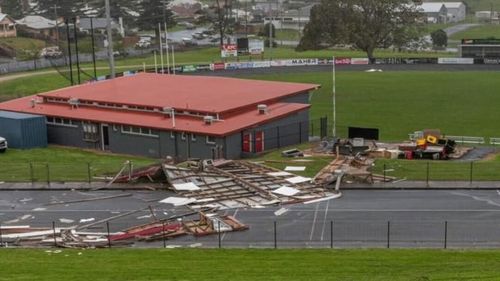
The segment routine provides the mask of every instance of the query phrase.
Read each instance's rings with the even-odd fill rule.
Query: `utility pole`
[[[72,87],[74,84],[73,75],[72,60],[71,45],[70,41],[71,42],[69,26],[69,21],[67,18],[65,21],[66,26],[67,44],[68,50],[68,54],[70,73],[70,79]]]
[[[337,136],[336,133],[336,89],[336,67],[335,56],[333,56],[333,61],[332,63],[333,67],[332,80],[333,84],[332,86],[332,90],[333,98],[332,96],[333,108],[333,128],[332,130],[334,141]]]
[[[75,49],[76,60],[78,80],[78,84],[81,84],[80,71],[79,54],[77,32],[76,26],[77,22],[76,23],[76,18],[73,18],[74,33]]]
[[[93,64],[94,74],[94,79],[97,80],[96,62],[95,49],[95,43],[94,32],[93,23],[93,19],[91,16],[90,18],[91,35],[92,53]]]
[[[108,54],[109,64],[111,79],[114,79],[116,75],[115,72],[115,66],[113,50],[112,31],[111,21],[110,8],[110,0],[105,0],[106,19],[107,23],[107,28]]]
[[[272,7],[272,3],[270,0],[269,5],[269,13],[270,17],[269,24],[269,47],[270,59],[272,59],[272,55],[273,39],[272,41],[273,35],[273,20]]]
[[[59,31],[58,20],[57,5],[54,5],[55,22],[56,44],[58,47],[59,45]]]

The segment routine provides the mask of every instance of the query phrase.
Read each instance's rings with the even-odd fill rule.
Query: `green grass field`
[[[498,280],[500,273],[500,255],[498,251],[492,250],[473,251],[443,250],[253,250],[249,249],[235,250],[207,250],[189,249],[167,250],[116,249],[108,250],[62,250],[60,254],[47,253],[42,250],[13,250],[5,249],[0,251],[0,280],[71,280],[75,281],[100,280],[183,280],[232,281],[255,280],[302,280],[306,281],[337,280],[404,281],[445,280],[455,281],[462,280]]]
[[[496,181],[500,180],[500,157],[496,156],[494,160],[473,162],[472,167],[472,176],[471,173],[471,162],[445,161],[433,161],[417,160],[413,161],[407,160],[377,160],[373,170],[375,173],[382,174],[385,167],[387,176],[394,176],[401,179],[405,178],[409,180],[426,180],[427,176],[427,166],[429,162],[429,181],[453,180],[462,181],[468,181],[472,178],[473,181]]]
[[[500,87],[500,75],[496,72],[416,72],[412,71],[372,73],[350,71],[337,73],[337,86],[338,122],[340,132],[345,134],[347,126],[363,126],[380,128],[382,140],[397,140],[406,139],[408,133],[425,128],[439,128],[447,135],[464,135],[488,137],[500,137],[496,123],[492,122],[497,114],[497,106],[500,102],[500,97],[495,90]],[[312,83],[319,83],[323,87],[313,94],[311,116],[311,120],[331,114],[331,73],[327,72],[255,75],[246,75],[244,78]],[[67,81],[55,74],[48,74],[33,77],[14,79],[0,84],[0,99],[8,99],[67,86]]]
[[[23,150],[9,149],[4,153],[0,155],[0,181],[31,181],[32,172],[34,180],[44,182],[49,178],[52,181],[88,181],[88,166],[90,163],[90,169],[91,176],[115,175],[122,167],[126,160],[131,160],[135,168],[156,163],[154,159],[133,156],[101,153],[96,151],[87,151],[74,148],[66,148],[51,146],[47,148]],[[30,162],[33,166],[31,171]],[[48,166],[48,174],[47,173],[47,164]]]

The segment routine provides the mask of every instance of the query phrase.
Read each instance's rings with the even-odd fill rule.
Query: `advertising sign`
[[[351,63],[351,59],[349,58],[335,58],[335,64],[338,65],[350,65]]]
[[[238,53],[237,45],[235,44],[224,44],[221,49],[221,56],[222,58],[231,57],[237,57]]]
[[[369,63],[369,59],[367,58],[351,58],[351,64],[354,65],[368,65]]]
[[[259,55],[263,53],[264,53],[264,41],[260,40],[252,40],[248,41],[248,50],[250,54],[255,55]]]
[[[214,63],[210,65],[212,71],[223,70],[225,69],[225,63],[221,62],[217,62],[219,63]]]
[[[182,67],[182,72],[196,72],[197,70],[196,66],[194,65],[185,65],[183,66]]]
[[[474,64],[474,59],[472,58],[438,58],[438,64]]]

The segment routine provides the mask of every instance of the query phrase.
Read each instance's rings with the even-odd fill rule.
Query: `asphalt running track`
[[[339,65],[335,68],[337,72],[350,71],[365,71],[373,69],[379,69],[383,71],[463,71],[500,71],[500,65],[450,65],[428,64],[387,64],[383,65]],[[332,72],[332,65],[317,65],[315,66],[301,66],[279,67],[264,68],[231,70],[209,71],[205,71],[190,73],[185,73],[191,75],[225,76],[233,76],[233,77],[254,75],[274,74],[322,72]]]
[[[227,233],[221,236],[222,247],[241,247],[270,248],[274,247],[274,222],[276,221],[277,248],[294,247],[331,247],[332,222],[333,220],[333,245],[340,248],[351,247],[387,247],[388,220],[390,221],[389,232],[390,247],[425,247],[440,248],[444,247],[445,234],[447,230],[447,247],[454,248],[500,247],[500,193],[496,190],[394,190],[388,191],[346,190],[342,198],[308,205],[300,204],[283,206],[289,210],[279,217],[273,213],[281,207],[274,207],[262,209],[233,209],[220,212],[232,215],[250,226],[250,231]],[[166,218],[190,211],[183,207],[176,208],[156,202],[172,194],[164,191],[92,191],[88,192],[74,191],[0,191],[0,221],[2,225],[25,225],[50,227],[53,221],[59,226],[69,226],[74,224],[63,224],[58,220],[62,218],[74,220],[76,224],[81,219],[93,218],[98,220],[122,214],[152,205],[157,218]],[[149,222],[152,218],[148,210],[110,221],[111,231],[118,231],[128,227]],[[218,247],[218,235],[214,235],[196,239],[190,235],[168,241],[169,247],[182,246]],[[105,200],[59,205],[46,205],[52,201],[65,201],[116,195],[132,192],[131,196]],[[162,247],[163,243],[159,241],[151,243],[137,243],[134,247]],[[101,224],[88,230],[97,231],[105,231],[105,225]],[[449,223],[446,231],[445,221]]]

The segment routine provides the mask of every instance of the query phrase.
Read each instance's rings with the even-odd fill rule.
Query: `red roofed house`
[[[0,110],[26,113],[46,116],[49,143],[95,149],[160,158],[168,156],[184,159],[192,157],[201,158],[224,158],[233,159],[281,146],[296,144],[309,139],[309,92],[320,87],[318,85],[200,76],[166,75],[141,73],[136,75],[71,87],[0,103]]]

